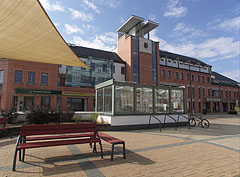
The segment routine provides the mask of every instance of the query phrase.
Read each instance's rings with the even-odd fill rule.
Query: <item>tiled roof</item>
[[[173,59],[177,59],[177,57],[180,61],[185,62],[186,62],[190,61],[192,65],[193,64],[200,64],[202,66],[208,66],[212,67],[211,66],[197,59],[190,57],[177,54],[166,51],[164,51],[160,50],[160,58],[162,57],[166,57],[167,54],[167,58]]]
[[[212,71],[211,76],[212,74],[215,78],[216,79],[212,79],[212,84],[224,85],[229,86],[239,87],[240,85],[240,83],[235,81],[231,79],[216,72]]]
[[[102,50],[94,49],[85,47],[77,46],[70,45],[70,47],[74,52],[77,56],[82,57],[86,57],[93,56],[91,57],[101,58],[105,59],[114,60],[114,62],[121,63],[125,63],[115,52],[111,52]]]

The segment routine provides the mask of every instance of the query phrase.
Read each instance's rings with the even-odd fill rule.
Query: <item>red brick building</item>
[[[117,53],[76,46],[70,46],[76,55],[91,68],[90,70],[83,68],[75,68],[70,66],[66,66],[13,60],[3,59],[0,58],[0,109],[7,110],[13,109],[16,111],[22,111],[27,110],[33,107],[48,107],[49,109],[68,108],[78,111],[93,111],[95,107],[95,85],[112,78],[119,81],[130,81],[142,84],[165,85],[180,86],[185,87],[185,104],[186,112],[201,112],[205,111],[212,112],[226,112],[233,109],[237,104],[239,107],[240,95],[240,87],[239,83],[217,73],[212,71],[211,66],[197,59],[172,53],[165,51],[159,50],[159,43],[153,41],[148,38],[143,37],[159,25],[154,22],[143,23],[144,19],[139,17],[132,17],[118,29],[118,34]]]

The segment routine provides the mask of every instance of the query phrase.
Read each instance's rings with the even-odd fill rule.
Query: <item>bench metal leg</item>
[[[99,142],[101,153],[101,157],[103,160],[103,154],[102,145],[101,141]]]
[[[96,144],[97,143],[94,143],[93,152],[97,153]]]
[[[21,150],[19,150],[19,161],[23,160],[20,158],[22,157],[21,154]]]
[[[112,162],[113,160],[114,147],[115,144],[113,142],[112,146],[111,159]]]
[[[22,162],[24,162],[25,156],[25,149],[23,149],[22,160]]]
[[[16,169],[16,165],[17,151],[17,147],[15,150],[13,164],[12,171],[15,171]]]
[[[125,142],[123,142],[123,158],[126,159],[125,148]]]

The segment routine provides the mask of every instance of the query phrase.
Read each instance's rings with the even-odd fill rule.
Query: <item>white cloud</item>
[[[101,0],[100,2],[107,6],[111,8],[115,8],[119,7],[122,2],[118,0]]]
[[[236,17],[231,19],[226,19],[220,23],[216,25],[216,27],[228,30],[236,29],[239,30],[240,26],[240,17]]]
[[[181,23],[177,23],[176,27],[174,28],[172,34],[171,32],[170,37],[173,37],[181,40],[184,41],[188,39],[197,37],[202,36],[206,36],[206,33],[202,30],[198,29],[188,26],[184,25],[186,24]]]
[[[123,16],[119,17],[120,21],[120,22],[122,25],[125,21],[123,17],[121,17]]]
[[[44,8],[45,9],[51,11],[64,11],[64,7],[57,1],[54,3],[50,3],[50,1],[48,0],[40,0],[40,2]]]
[[[230,71],[221,73],[223,75],[227,77],[231,78],[236,81],[240,82],[240,71],[238,70],[232,70],[234,71]]]
[[[70,8],[69,9],[70,13],[71,12],[73,20],[74,19],[81,19],[83,21],[88,21],[88,22],[93,20],[93,15],[91,13],[87,13],[83,12]]]
[[[192,43],[192,42],[176,44],[171,44],[162,39],[159,40],[159,45],[160,49],[166,50],[172,52],[188,56],[195,57],[199,59],[206,59],[210,61],[210,62],[229,59],[232,58],[237,57],[240,55],[240,51],[239,47],[240,45],[240,41],[236,41],[231,37],[221,37],[217,38],[209,39],[208,40],[198,43]]]
[[[150,14],[149,16],[149,20],[154,21],[156,21],[156,15],[154,14]]]
[[[73,25],[65,24],[64,26],[67,34],[77,33],[84,34],[83,30],[76,25],[74,23]]]
[[[100,11],[97,7],[96,5],[91,2],[87,0],[83,0],[83,3],[89,8],[93,10],[97,13],[98,13],[99,15]]]
[[[105,50],[110,51],[114,50],[116,47],[117,38],[117,34],[115,33],[110,32],[100,35],[98,35],[93,38],[87,39],[89,40],[84,40],[82,37],[78,36],[73,36],[73,40],[69,42],[80,46],[82,46],[92,48]]]
[[[185,16],[187,13],[187,8],[182,6],[179,4],[179,0],[171,0],[168,2],[167,9],[164,13],[164,16],[167,17],[172,17],[177,18]]]

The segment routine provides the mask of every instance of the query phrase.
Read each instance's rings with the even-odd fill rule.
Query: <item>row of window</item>
[[[16,70],[15,73],[15,83],[19,83],[19,84],[23,83],[23,71],[19,70]],[[35,72],[28,72],[28,83],[29,85],[33,85],[35,84],[35,80],[36,74]],[[41,73],[41,85],[48,85],[48,73]]]
[[[84,109],[85,103],[85,99],[81,98],[68,98],[67,103],[67,108],[71,110],[78,111],[84,111],[85,107]],[[19,107],[20,112],[21,111],[28,111],[34,108],[34,96],[24,96],[23,103],[24,104]],[[43,108],[50,109],[51,103],[51,97],[49,96],[42,96],[41,99],[41,108]],[[56,103],[56,107],[57,109],[62,107],[62,99],[61,97],[57,97]],[[15,108],[14,106],[15,111],[17,111],[18,101],[18,96],[14,96],[14,102]]]
[[[221,89],[220,95],[219,95],[219,91],[217,90],[212,90],[212,93],[211,90],[212,89],[208,88],[208,96],[220,96],[222,97],[223,96],[223,92]],[[203,96],[205,96],[205,88],[202,88],[202,92],[201,93],[201,88],[198,88],[198,98],[201,98],[201,94]],[[231,92],[231,91],[226,90],[225,93],[225,97],[230,97],[230,98],[232,97]],[[195,98],[195,89],[196,88],[192,87],[192,98]],[[233,91],[234,95],[234,98],[238,98],[239,93],[237,91]],[[187,87],[187,97],[190,98],[190,87]]]
[[[184,73],[180,73],[180,76],[178,72],[175,72],[175,79],[185,80],[184,79]],[[200,82],[201,82],[201,79],[203,84],[205,82],[205,78],[203,75],[202,78],[198,75],[197,77],[197,81]],[[161,70],[161,77],[165,78],[165,70]],[[167,77],[170,78],[172,77],[172,72],[170,71],[167,72]],[[190,80],[190,74],[186,74],[186,80]],[[191,81],[194,81],[195,80],[194,75],[191,75]],[[211,78],[207,77],[207,83],[210,83],[210,79]]]

